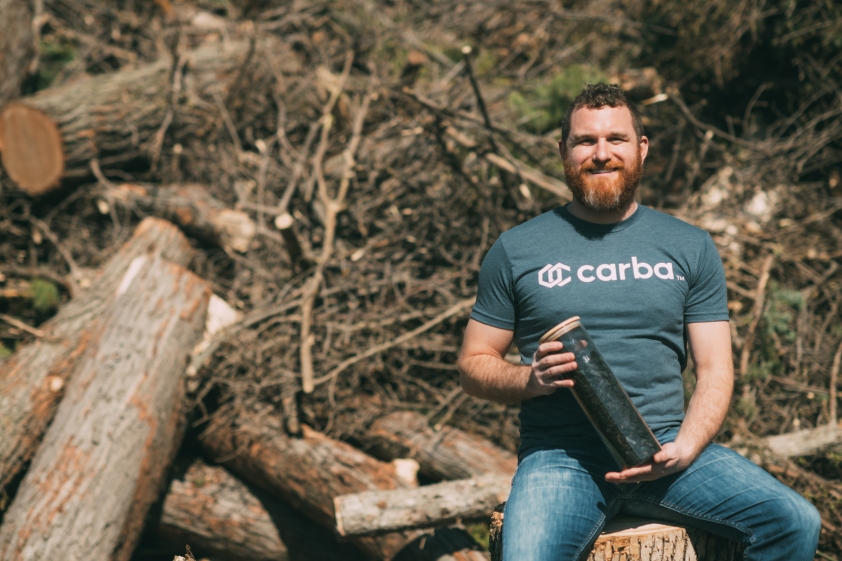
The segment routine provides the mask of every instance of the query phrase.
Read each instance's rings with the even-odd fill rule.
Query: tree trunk
[[[388,491],[369,491],[339,496],[334,499],[337,531],[342,536],[375,535],[379,533],[445,525],[458,521],[487,520],[496,506],[507,499],[511,488],[511,476],[487,475],[479,478],[440,483],[417,488]]]
[[[378,461],[349,445],[329,438],[304,425],[301,438],[290,438],[284,433],[280,418],[272,414],[259,414],[243,411],[239,412],[236,428],[229,420],[235,413],[227,408],[219,412],[201,437],[202,445],[214,456],[224,460],[225,465],[244,478],[270,491],[323,526],[334,527],[333,497],[340,495],[375,489],[394,489],[401,485],[393,464]],[[361,537],[350,540],[373,559],[392,559],[409,545],[409,549],[418,549],[418,559],[429,559],[423,549],[430,537],[413,541],[417,534],[391,533],[376,537]],[[466,549],[457,552],[467,559],[485,559],[480,552]]]
[[[133,237],[107,262],[89,288],[62,307],[55,316],[40,328],[48,335],[25,346],[4,362],[0,379],[0,454],[0,489],[8,484],[35,452],[63,394],[63,389],[73,373],[80,357],[95,340],[99,333],[96,322],[108,309],[115,297],[115,292],[134,259],[139,256],[160,257],[183,266],[187,265],[194,253],[183,234],[173,224],[157,219],[146,219],[136,229]]]
[[[218,246],[240,252],[247,252],[256,231],[256,225],[245,212],[231,209],[210,195],[205,187],[195,184],[162,186],[127,184],[114,187],[108,187],[102,192],[105,199],[122,207],[137,210],[175,222],[191,235]]]
[[[737,561],[743,558],[743,546],[724,538],[692,528],[684,528],[665,525],[642,519],[620,517],[608,523],[604,531],[597,539],[586,561],[609,561],[621,559],[627,561]],[[496,508],[492,517],[489,546],[492,561],[502,561],[502,529],[504,518],[503,513],[504,503]]]
[[[0,0],[0,61],[0,108],[9,100],[19,97],[22,85],[28,74],[30,65],[34,55],[34,44],[32,22],[33,15],[30,7],[30,3],[25,0]]]
[[[158,533],[167,540],[180,545],[187,543],[199,556],[206,554],[227,559],[246,561],[329,561],[361,561],[365,557],[350,544],[339,544],[331,532],[303,518],[289,507],[267,496],[259,496],[223,468],[206,465],[199,460],[192,464],[183,477],[172,482],[164,502]]]
[[[78,360],[78,376],[69,382],[67,393],[0,527],[0,559],[7,561],[29,559],[72,559],[129,560],[138,539],[148,510],[158,496],[167,469],[178,448],[183,430],[184,375],[188,352],[202,336],[210,290],[206,283],[182,267],[155,256],[141,255],[133,261],[117,289],[115,299],[96,326]]]
[[[410,458],[418,461],[421,475],[436,481],[465,479],[490,474],[513,476],[517,467],[517,459],[515,455],[496,446],[487,440],[451,427],[445,427],[437,432],[430,428],[425,416],[415,412],[404,411],[392,413],[376,420],[367,432],[364,443],[372,455],[384,460],[391,460],[399,458]]]
[[[43,113],[58,127],[64,152],[64,177],[89,177],[89,162],[96,157],[103,164],[127,161],[140,157],[155,160],[159,154],[165,133],[176,142],[194,142],[203,137],[216,121],[229,93],[248,84],[256,73],[272,74],[266,69],[267,59],[275,59],[282,69],[295,62],[294,54],[283,48],[283,43],[266,38],[255,42],[243,41],[220,43],[187,53],[175,66],[167,59],[139,68],[98,76],[52,88],[18,100],[20,104]],[[32,194],[42,193],[52,186],[28,180],[41,177],[43,168],[58,168],[52,153],[36,143],[22,143],[18,157],[17,175],[11,178],[23,189]],[[27,117],[21,117],[17,134],[28,136]],[[0,143],[7,143],[0,128]],[[5,112],[0,109],[0,124]]]

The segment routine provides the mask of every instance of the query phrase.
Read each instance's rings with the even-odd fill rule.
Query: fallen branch
[[[133,184],[104,185],[101,194],[107,204],[114,204],[143,215],[149,214],[172,221],[180,226],[189,234],[225,249],[243,253],[248,250],[256,232],[256,225],[245,212],[229,208],[223,203],[212,197],[205,187],[195,184],[158,186]]]
[[[417,328],[398,337],[392,340],[373,347],[362,353],[349,358],[345,360],[333,369],[326,375],[314,380],[314,385],[318,385],[336,379],[340,373],[350,366],[388,349],[401,344],[434,327],[449,318],[461,312],[475,303],[475,298],[470,298],[461,301]]]
[[[375,535],[386,532],[407,530],[454,523],[458,521],[487,520],[497,504],[507,500],[511,487],[511,476],[490,475],[478,478],[427,485],[415,489],[388,491],[370,491],[338,496],[334,500],[336,519],[336,529],[341,536],[352,536]]]

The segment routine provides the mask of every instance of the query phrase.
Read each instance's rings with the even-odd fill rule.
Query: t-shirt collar
[[[563,219],[571,224],[578,229],[596,233],[604,234],[621,231],[631,226],[638,221],[648,208],[638,203],[637,208],[633,214],[629,217],[616,223],[604,224],[595,223],[584,220],[573,215],[568,209],[568,205],[561,206],[556,209],[556,214]]]

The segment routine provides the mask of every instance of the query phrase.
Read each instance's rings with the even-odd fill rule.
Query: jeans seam
[[[696,519],[720,524],[732,527],[744,533],[748,536],[751,544],[755,543],[755,537],[754,532],[738,523],[732,522],[722,519],[700,514],[694,511],[680,507],[671,503],[660,501],[655,501],[645,498],[637,497],[636,500],[640,500],[654,505],[661,506]]]
[[[591,531],[586,542],[580,546],[580,547],[576,552],[574,559],[578,560],[581,556],[586,547],[593,541],[594,536],[602,523],[605,521],[607,515],[604,512],[601,517]],[[606,512],[611,512],[611,511],[618,498],[616,497],[607,505]]]

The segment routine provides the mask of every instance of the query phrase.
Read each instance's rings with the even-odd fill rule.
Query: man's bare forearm
[[[500,403],[513,403],[522,401],[538,395],[535,391],[529,388],[529,383],[531,367],[512,364],[503,359],[487,355],[477,355],[458,359],[458,366],[462,388],[469,395]]]
[[[730,369],[724,369],[718,372],[710,373],[698,378],[696,387],[693,396],[689,402],[687,411],[676,441],[682,445],[690,447],[695,458],[716,435],[725,419],[730,403],[733,385],[733,376]]]

